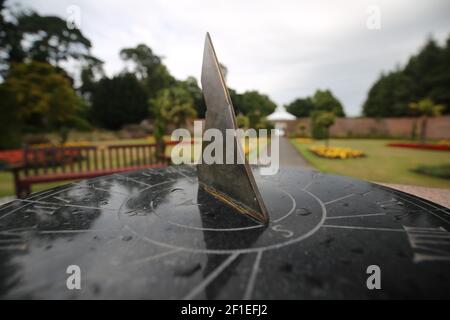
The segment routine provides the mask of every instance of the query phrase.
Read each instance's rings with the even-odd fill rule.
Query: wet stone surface
[[[158,170],[145,170],[96,178],[33,194],[28,198],[11,202],[0,207],[0,298],[61,298],[65,299],[90,298],[209,299],[244,298],[267,299],[352,298],[372,299],[449,297],[450,292],[450,216],[450,210],[420,198],[371,183],[304,170],[282,169],[276,176],[261,176],[254,170],[256,181],[270,214],[270,224],[265,226],[236,212],[198,189],[196,168],[188,166],[179,166]],[[366,271],[369,265],[378,265],[381,271],[381,290],[369,290],[366,283],[369,276]],[[81,290],[69,290],[66,283],[69,275],[66,271],[70,265],[79,266],[81,273]]]

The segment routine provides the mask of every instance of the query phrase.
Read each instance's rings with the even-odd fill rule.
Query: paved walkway
[[[279,145],[280,149],[280,167],[287,166],[301,167],[305,169],[314,169],[314,167],[305,160],[290,142],[288,138],[284,137],[280,137]]]

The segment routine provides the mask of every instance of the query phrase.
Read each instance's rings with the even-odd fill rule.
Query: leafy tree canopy
[[[262,119],[271,113],[276,109],[276,104],[266,95],[254,90],[252,91],[246,91],[242,94],[238,94],[235,90],[231,89],[229,91],[236,114],[242,114],[248,117],[249,123],[249,127],[253,128],[257,128]]]
[[[120,128],[126,124],[138,123],[148,115],[147,96],[143,88],[134,74],[124,73],[111,78],[103,78],[97,83],[92,95],[92,117],[94,122],[104,128],[115,130]]]
[[[193,101],[197,115],[200,119],[205,117],[206,109],[206,105],[204,100],[202,91],[198,85],[198,83],[195,77],[190,76],[184,81],[178,81],[178,85],[182,87],[187,91],[189,92]]]
[[[315,108],[313,109],[323,111],[328,111],[333,113],[337,116],[345,116],[345,114],[342,105],[338,99],[332,94],[330,90],[317,90],[312,98]]]
[[[14,11],[9,9],[5,4],[5,0],[0,0],[0,49],[3,53],[0,58],[2,75],[5,76],[9,68],[12,63],[19,63],[32,60],[42,62],[48,62],[55,66],[60,66],[60,62],[73,59],[81,63],[86,66],[98,65],[102,62],[90,54],[91,43],[77,28],[69,29],[65,20],[55,16],[43,16],[31,10],[21,11]]]
[[[251,91],[246,91],[241,94],[237,94],[233,91],[231,97],[237,101],[233,101],[234,106],[236,110],[236,113],[241,113],[246,115],[250,115],[257,112],[261,114],[262,116],[266,116],[273,112],[276,108],[276,104],[266,95],[262,94],[255,90]]]
[[[141,81],[148,96],[150,98],[156,97],[159,90],[174,85],[176,81],[170,74],[166,67],[162,62],[162,58],[154,54],[151,48],[144,44],[140,44],[133,48],[125,48],[120,51],[120,55],[123,60],[132,64],[132,72],[135,73],[137,78]]]
[[[164,147],[163,136],[167,131],[169,123],[173,125],[177,128],[184,126],[188,119],[194,119],[197,115],[191,93],[182,85],[172,87],[161,90],[155,98],[149,100],[150,109],[154,116],[155,120],[155,126],[154,135],[156,139],[157,151],[157,157],[162,157],[164,154]]]
[[[69,80],[60,70],[45,62],[34,62],[13,64],[8,76],[5,81],[1,86],[8,95],[9,104],[1,104],[1,109],[7,109],[14,110],[14,116],[7,121],[17,121],[18,125],[23,126],[28,129],[40,131],[45,129],[46,131],[57,130],[64,128],[78,127],[86,125],[83,120],[79,117],[83,107],[82,101],[73,89]]]
[[[412,116],[417,115],[415,111],[408,106],[413,101],[417,101],[428,98],[433,100],[434,102],[445,106],[443,113],[450,114],[450,36],[444,46],[439,46],[433,39],[429,39],[425,45],[417,55],[412,56],[404,67],[380,76],[369,91],[368,96],[363,106],[363,114],[372,117],[399,116]]]
[[[151,99],[150,102],[151,106],[156,118],[158,118],[166,123],[171,123],[177,128],[185,125],[188,119],[196,118],[197,114],[192,97],[189,91],[185,88],[181,86],[175,86],[160,91],[155,99]]]
[[[309,117],[310,113],[314,110],[314,104],[311,98],[309,97],[305,97],[307,98],[298,98],[293,101],[289,104],[285,106],[286,110],[290,113],[299,118],[304,117]]]
[[[340,117],[344,117],[345,113],[343,107],[341,103],[332,93],[329,89],[324,90],[316,90],[315,94],[311,97],[302,98],[298,98],[289,104],[285,106],[287,111],[291,113],[297,117],[307,117],[311,116],[313,112],[318,111],[326,111],[333,112],[336,116]]]

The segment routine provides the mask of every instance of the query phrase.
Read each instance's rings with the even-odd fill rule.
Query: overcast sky
[[[210,32],[220,61],[228,67],[228,85],[240,91],[255,89],[267,94],[279,105],[286,104],[295,98],[310,95],[318,88],[329,88],[343,103],[347,114],[352,116],[359,115],[368,90],[381,72],[391,70],[398,65],[404,65],[410,55],[416,52],[432,34],[441,44],[450,35],[450,0],[409,1],[397,0],[308,1],[216,0],[195,1],[179,0],[94,0],[24,0],[15,2],[26,8],[30,6],[42,14],[55,14],[62,17],[68,17],[67,8],[71,5],[79,6],[81,13],[81,30],[93,43],[92,53],[104,61],[107,74],[112,75],[122,70],[124,65],[119,56],[119,49],[144,43],[151,47],[155,53],[165,57],[164,62],[175,77],[183,79],[190,75],[200,78],[201,61],[205,31]],[[380,29],[369,29],[367,25],[368,19],[376,19],[376,14],[371,8],[374,4],[379,9],[381,16]]]

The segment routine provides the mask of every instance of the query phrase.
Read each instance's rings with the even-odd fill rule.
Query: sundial
[[[281,167],[276,175],[261,176],[258,171],[245,163],[237,167],[205,167],[190,165],[173,166],[163,169],[147,169],[84,180],[34,194],[25,199],[18,199],[0,207],[0,298],[85,299],[95,298],[194,299],[347,299],[444,298],[450,295],[450,210],[418,197],[368,182],[306,170]],[[234,114],[226,121],[220,118],[218,124],[209,118],[218,106],[225,107],[224,115],[232,112],[231,104],[215,104],[216,99],[226,99],[226,87],[218,88],[211,83],[224,83],[219,71],[206,68],[204,63],[203,86],[209,114],[206,121],[220,129],[233,125]],[[81,288],[73,290],[67,288],[68,266],[77,266],[81,272]],[[368,279],[375,267],[379,270],[380,288],[368,287]],[[204,59],[216,59],[211,43],[207,37]],[[224,171],[234,176],[234,183],[221,181]]]

